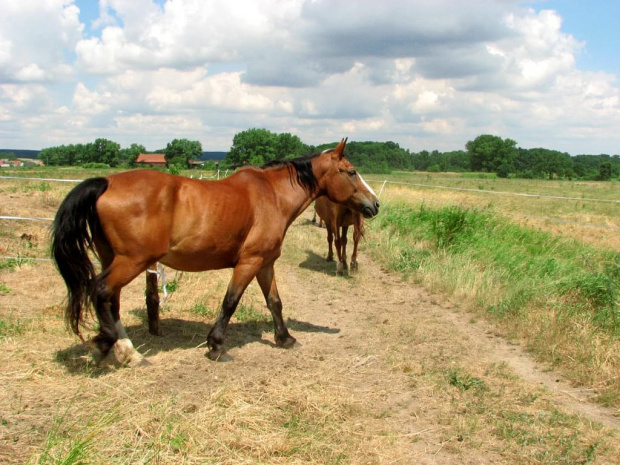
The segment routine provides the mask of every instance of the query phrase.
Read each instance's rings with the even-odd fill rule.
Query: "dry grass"
[[[5,463],[295,464],[490,463],[614,463],[619,455],[618,430],[575,412],[562,397],[518,377],[510,364],[495,356],[485,332],[477,338],[463,331],[469,317],[455,311],[454,304],[385,272],[362,253],[359,274],[350,278],[336,278],[333,264],[324,262],[325,232],[311,225],[309,211],[291,226],[276,272],[289,328],[303,346],[291,352],[274,348],[272,325],[257,285],[253,282],[242,301],[242,307],[231,323],[226,344],[234,360],[229,363],[215,364],[204,357],[206,336],[222,298],[231,271],[179,274],[167,269],[167,279],[178,283],[162,310],[163,337],[150,336],[145,328],[144,282],[141,277],[122,291],[123,321],[133,341],[153,364],[149,368],[129,369],[116,366],[113,359],[97,369],[89,364],[88,348],[67,332],[61,318],[64,287],[50,262],[23,263],[0,270],[0,281],[9,291],[0,294],[0,385],[0,462]],[[38,195],[20,197],[18,206],[9,203],[5,211],[38,212],[36,216],[51,216],[62,195],[47,192],[52,201]],[[20,251],[20,223],[2,223],[2,247]],[[43,258],[47,249],[46,236],[40,232],[37,253]]]

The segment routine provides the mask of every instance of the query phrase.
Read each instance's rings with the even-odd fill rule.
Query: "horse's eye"
[[[356,171],[354,170],[349,170],[348,173],[351,177],[352,175],[352,177],[356,175]]]

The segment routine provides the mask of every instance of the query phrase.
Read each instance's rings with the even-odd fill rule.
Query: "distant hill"
[[[12,153],[17,158],[23,158],[36,159],[38,154],[41,151],[37,150],[30,150],[10,149],[0,149],[0,156],[2,156],[2,154]]]
[[[228,152],[213,151],[209,151],[207,152],[203,152],[201,157],[199,159],[204,161],[209,160],[223,160]]]

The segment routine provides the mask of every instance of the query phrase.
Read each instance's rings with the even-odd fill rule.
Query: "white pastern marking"
[[[364,186],[376,197],[378,197],[377,196],[374,191],[366,182],[361,175],[358,174],[359,178]]]
[[[123,338],[118,340],[115,344],[114,348],[114,352],[117,359],[121,364],[126,364],[129,366],[135,366],[139,365],[142,361],[144,357],[135,349],[129,338]]]

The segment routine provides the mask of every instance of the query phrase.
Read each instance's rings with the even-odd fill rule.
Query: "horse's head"
[[[372,189],[363,179],[352,164],[344,157],[344,152],[347,139],[343,139],[335,149],[325,152],[321,157],[329,160],[327,170],[321,182],[322,191],[331,201],[345,205],[355,211],[362,213],[364,217],[369,218],[378,214],[379,210],[379,201],[376,195]]]

